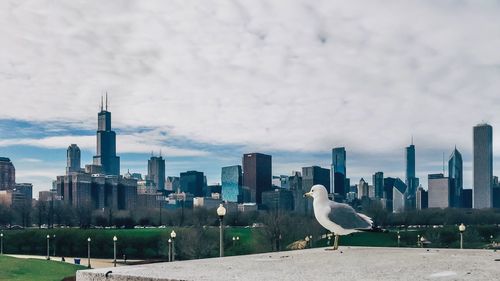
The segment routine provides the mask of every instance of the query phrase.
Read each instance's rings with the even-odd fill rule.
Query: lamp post
[[[397,239],[397,244],[399,248],[400,246],[400,242],[401,236],[398,230]]]
[[[490,241],[492,245],[494,244],[493,235],[490,235]]]
[[[91,239],[90,236],[87,240],[88,244],[88,266],[86,267],[91,268],[90,253]]]
[[[0,233],[0,255],[3,255],[3,240],[4,234],[2,233]]]
[[[56,239],[55,241],[56,236],[54,233],[53,238],[53,256],[56,257]]]
[[[172,255],[172,261],[175,261],[175,241],[176,235],[175,231],[172,230],[171,234],[170,235],[172,243],[171,251]]]
[[[330,246],[332,234],[330,233],[328,233],[327,236],[327,246]]]
[[[305,238],[306,244],[306,248],[309,247],[309,243],[310,239],[309,236],[306,236]]]
[[[420,245],[422,249],[424,246],[425,238],[422,236],[420,239]]]
[[[466,228],[466,227],[462,222],[459,227],[460,237],[460,249],[463,249],[463,233],[465,232]]]
[[[50,260],[50,235],[48,235],[46,236],[47,240],[47,255],[46,260]]]
[[[116,236],[113,237],[114,251],[114,259],[113,264],[114,262],[114,267],[116,267],[117,262],[116,258],[117,250],[116,252],[117,240],[118,240]]]
[[[222,205],[224,204],[220,204],[216,211],[219,218],[220,226],[220,257],[223,257],[224,255],[223,235],[223,219],[226,214],[226,208]]]
[[[168,240],[168,261],[171,262],[172,254],[171,255],[172,251],[171,248],[172,240],[170,237]]]
[[[420,235],[417,235],[417,246],[419,246],[420,242]]]

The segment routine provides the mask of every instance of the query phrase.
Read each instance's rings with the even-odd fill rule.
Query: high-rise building
[[[193,171],[186,171],[188,172],[184,172],[180,173],[180,188],[181,192],[183,192],[191,194],[195,197],[203,197],[204,195],[203,189],[204,187],[204,176],[203,172]]]
[[[428,192],[421,186],[417,188],[416,197],[416,209],[419,210],[425,209],[428,208]]]
[[[255,202],[258,204],[262,204],[262,199],[261,195],[263,191],[270,190],[272,187],[272,157],[273,156],[259,153],[252,153],[248,154],[244,154],[242,159],[243,165],[243,186],[248,188],[250,190],[251,198],[251,202]]]
[[[405,183],[407,187],[407,192],[406,196],[408,203],[407,201],[406,207],[409,209],[415,209],[415,203],[416,189],[419,184],[419,180],[416,176],[415,167],[415,147],[412,140],[412,145],[405,148],[406,172]]]
[[[373,175],[372,180],[373,178],[373,183],[375,190],[375,198],[382,199],[380,198],[384,198],[384,177],[383,172],[377,172]]]
[[[33,198],[33,185],[30,183],[17,183],[15,186],[15,190],[23,194],[27,202],[31,205],[31,202]]]
[[[157,157],[153,156],[148,160],[148,174],[147,179],[151,180],[155,185],[157,190],[165,190],[165,161],[161,155]]]
[[[341,196],[345,198],[345,196],[348,191],[349,186],[346,182],[347,175],[346,174],[346,151],[344,147],[338,147],[332,149],[332,157],[331,174],[330,178],[331,182],[330,186],[332,187],[334,193]]]
[[[285,210],[290,211],[294,209],[294,199],[291,191],[283,188],[275,188],[274,190],[270,190],[262,192],[262,204],[264,209],[271,210]]]
[[[178,177],[172,176],[168,176],[166,180],[166,190],[176,192],[178,192],[178,189],[180,189],[180,178]]]
[[[14,188],[15,182],[15,168],[13,164],[9,158],[4,157],[0,157],[0,190],[11,190]]]
[[[327,190],[330,194],[330,173],[329,169],[324,168],[317,166],[313,166],[309,167],[302,167],[302,185],[304,190],[309,191],[312,186],[318,184],[324,185]]]
[[[106,107],[103,106],[102,99],[101,102],[101,110],[98,114],[97,146],[97,153],[93,160],[94,165],[102,165],[102,173],[106,175],[120,175],[120,158],[116,156],[116,135],[114,131],[112,131],[111,124],[111,113],[107,109],[107,94],[106,96]]]
[[[485,124],[481,124],[473,127],[473,207],[477,209],[486,208],[491,208],[493,204],[492,195],[493,165],[493,153],[492,136],[493,134],[491,125]]]
[[[453,184],[450,191],[451,192],[450,197],[450,207],[461,208],[461,201],[463,186],[463,164],[462,157],[459,151],[455,148],[449,159],[448,168],[449,178],[454,180],[452,182]]]
[[[67,152],[67,159],[66,174],[74,173],[78,173],[81,172],[81,153],[79,148],[76,144],[72,144],[68,147]]]
[[[441,173],[439,174],[429,174],[428,177],[428,198],[429,196],[428,205],[429,208],[446,208],[450,207],[450,200],[452,181],[450,178],[446,177]]]
[[[392,201],[392,205],[393,209],[392,212],[397,213],[404,212],[407,207],[406,205],[407,201],[405,197],[406,191],[407,193],[407,188],[405,184],[401,181],[398,178],[394,183],[392,194],[393,194]]]
[[[369,198],[369,186],[367,182],[362,178],[361,178],[359,183],[358,186],[358,192],[357,196],[359,200],[363,199],[364,198]]]
[[[242,169],[240,165],[235,165],[233,166],[223,167],[221,172],[222,192],[222,197],[223,201],[244,203],[243,194],[243,182]]]
[[[471,189],[463,189],[462,192],[462,202],[461,204],[462,208],[466,208],[471,209],[472,207],[473,199],[472,201],[473,194],[473,190]]]

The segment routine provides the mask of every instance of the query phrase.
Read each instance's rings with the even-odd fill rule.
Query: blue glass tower
[[[332,160],[330,180],[330,185],[334,193],[345,197],[348,187],[346,184],[346,151],[344,147],[338,147],[332,149]]]
[[[450,157],[448,164],[449,178],[453,179],[451,188],[450,193],[450,203],[451,207],[459,208],[461,207],[463,187],[463,164],[462,157],[459,151],[455,148],[453,152]]]
[[[221,172],[222,192],[222,200],[230,202],[240,202],[240,203],[244,201],[242,197],[242,167],[239,165],[235,165],[233,166],[223,167]]]

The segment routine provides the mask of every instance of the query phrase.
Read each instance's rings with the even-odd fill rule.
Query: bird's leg
[[[334,248],[332,249],[336,250],[338,249],[339,235],[335,235],[334,244]]]

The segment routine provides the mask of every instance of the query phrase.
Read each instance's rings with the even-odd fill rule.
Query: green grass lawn
[[[73,276],[75,275],[77,270],[85,269],[85,267],[54,261],[50,261],[34,259],[20,259],[6,256],[0,256],[0,280],[19,281],[29,281],[33,280],[42,281],[59,281],[66,277]]]

